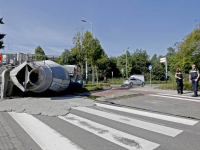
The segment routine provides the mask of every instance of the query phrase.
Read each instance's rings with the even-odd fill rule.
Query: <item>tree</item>
[[[111,70],[110,63],[110,62],[107,55],[104,53],[103,53],[100,60],[99,58],[96,63],[96,68],[98,71],[98,77],[103,78],[103,77],[108,75],[110,68]]]
[[[123,67],[124,69],[123,75],[126,76],[126,54],[124,54],[122,55],[117,57],[117,67],[120,71]],[[129,52],[128,50],[127,52],[127,64],[128,76],[129,76],[132,70],[133,66],[132,58],[130,53]]]
[[[76,57],[77,63],[77,64],[81,66],[81,76],[83,80],[83,66],[85,59],[85,48],[84,50],[83,46],[82,42],[83,44],[83,39],[84,37],[83,32],[78,31],[73,38],[73,42],[74,46],[75,47],[71,48],[71,52],[70,53]]]
[[[154,54],[151,59],[152,71],[151,69],[152,76],[152,80],[164,80],[165,78],[165,67],[163,63],[159,63],[161,62],[158,60],[164,56],[159,56],[158,58],[156,54]]]
[[[72,65],[77,64],[76,54],[72,53],[70,53],[70,50],[66,49],[65,49],[63,53],[61,55],[60,59],[59,64],[64,65]]]
[[[175,48],[171,47],[169,47],[167,48],[167,52],[166,56],[173,56],[175,53]]]
[[[93,37],[89,31],[86,31],[86,33],[84,35],[82,43],[83,43],[83,47],[85,55],[85,56],[92,66],[92,81],[93,85],[95,84],[94,69],[94,65],[96,69],[97,69],[97,68],[96,64],[98,59],[101,59],[102,55],[103,57],[104,51],[101,46],[99,40],[97,38],[93,38]],[[97,76],[98,78],[98,75]]]
[[[45,54],[43,50],[39,45],[35,50],[36,59],[37,61],[41,61],[44,60]]]
[[[178,43],[179,42],[175,43],[175,44],[177,51],[176,50],[175,55],[172,59],[171,62],[173,70],[175,70],[176,67],[181,67],[183,72],[187,72],[188,73],[190,69],[192,64],[195,63],[197,66],[198,69],[200,66],[199,62],[200,58],[200,46],[199,48],[200,42],[200,24],[196,26],[196,27],[193,31],[183,38],[183,41]]]
[[[5,36],[5,34],[0,34],[0,49],[3,49],[4,48],[3,44],[3,40],[2,40]],[[4,24],[4,23],[3,20],[2,22],[3,18],[0,18],[0,24]]]
[[[108,77],[112,77],[112,73],[113,71],[113,76],[116,77],[120,77],[121,75],[121,73],[117,66],[117,58],[115,57],[110,57],[109,59],[109,63],[108,67],[109,65],[109,70],[107,71],[107,75]]]
[[[166,53],[167,60],[167,64],[168,70],[171,70],[169,71],[174,73],[173,69],[174,70],[172,67],[173,60],[175,55],[175,48],[171,47],[168,47],[167,50],[167,55]]]
[[[147,74],[145,73],[149,72],[148,66],[150,65],[149,55],[148,55],[146,50],[138,49],[136,49],[132,55],[133,63],[134,63],[132,72],[136,73],[137,74]]]

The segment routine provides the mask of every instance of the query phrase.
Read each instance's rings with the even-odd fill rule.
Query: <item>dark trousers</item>
[[[177,81],[177,92],[179,93],[183,93],[183,81]]]
[[[195,81],[195,79],[192,79],[192,84],[194,92],[197,93],[198,89],[198,81]]]

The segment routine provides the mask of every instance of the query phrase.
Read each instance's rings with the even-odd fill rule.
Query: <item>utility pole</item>
[[[128,75],[127,62],[127,52],[129,48],[129,46],[126,51],[126,77],[128,80]]]
[[[127,60],[127,52],[129,48],[128,46],[127,50],[122,50],[125,51],[126,51],[126,78],[128,78],[128,74],[127,63],[128,63]]]
[[[92,85],[95,85],[95,80],[94,69],[94,65],[92,65]],[[87,22],[91,24],[91,34],[93,38],[92,24],[90,21],[82,20],[80,21],[85,22]]]

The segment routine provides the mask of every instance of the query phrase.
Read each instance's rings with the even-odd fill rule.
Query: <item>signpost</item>
[[[149,68],[150,72],[150,87],[151,85],[151,74],[152,66],[150,64]]]
[[[165,62],[166,70],[166,84],[167,82],[167,60],[166,55],[164,58],[160,58],[160,63]]]

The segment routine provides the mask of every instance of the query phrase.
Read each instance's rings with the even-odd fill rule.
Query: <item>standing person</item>
[[[196,97],[199,95],[197,94],[198,88],[198,81],[200,74],[199,75],[199,70],[197,69],[195,63],[194,65],[193,63],[192,68],[189,73],[189,79],[192,84],[194,92],[194,95],[191,97]]]
[[[183,94],[183,79],[184,81],[183,75],[181,71],[181,69],[179,66],[176,70],[176,74],[175,74],[177,85],[177,90],[178,94]]]

